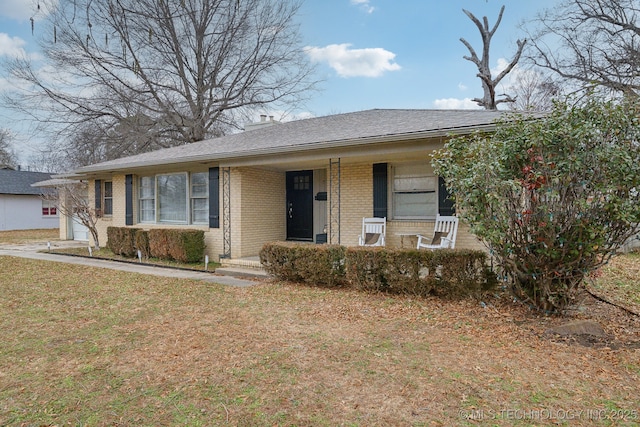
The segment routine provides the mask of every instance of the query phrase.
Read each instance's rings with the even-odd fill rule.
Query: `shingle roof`
[[[32,187],[31,184],[41,181],[49,179],[52,174],[26,171],[19,171],[8,169],[0,169],[0,194],[27,195],[38,195],[42,194],[42,189]]]
[[[389,141],[399,140],[403,138],[431,136],[470,132],[474,129],[491,127],[505,111],[473,110],[430,110],[374,109],[369,110],[287,122],[190,144],[132,156],[88,166],[78,169],[77,173],[82,173],[120,168],[233,158],[264,154],[274,154],[312,149],[375,143],[385,139]]]

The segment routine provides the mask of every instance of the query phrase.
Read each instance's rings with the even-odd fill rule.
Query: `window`
[[[148,177],[140,177],[139,182],[138,200],[139,210],[139,221],[148,223],[201,224],[208,224],[209,207],[208,196],[208,173],[194,173],[190,175],[183,173],[165,174]]]
[[[187,223],[187,175],[183,172],[182,174],[160,175],[156,176],[157,182],[158,206],[158,221],[170,223]]]
[[[395,165],[393,169],[393,183],[392,187],[393,207],[393,213],[394,219],[430,219],[435,218],[438,211],[438,198],[437,194],[438,180],[431,170],[431,166],[426,162],[417,164],[418,163]]]
[[[103,214],[110,217],[113,213],[113,187],[111,181],[105,181],[103,191]]]
[[[139,183],[139,222],[155,222],[155,177],[141,177]]]
[[[209,215],[208,191],[208,173],[195,173],[191,175],[191,191],[190,195],[191,199],[191,223],[207,224]]]
[[[42,215],[45,216],[56,216],[57,214],[57,209],[53,201],[47,200],[42,200]]]

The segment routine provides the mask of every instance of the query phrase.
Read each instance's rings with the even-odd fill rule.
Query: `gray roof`
[[[452,133],[469,133],[476,129],[492,129],[496,120],[506,112],[502,111],[476,110],[417,110],[395,109],[375,109],[362,111],[286,122],[239,133],[180,146],[132,156],[79,168],[76,173],[85,173],[157,165],[201,161],[212,161],[260,155],[298,152],[315,149],[353,146],[420,138],[443,136]]]
[[[25,195],[38,195],[42,194],[42,189],[32,187],[31,185],[37,182],[49,179],[52,174],[38,172],[22,171],[18,171],[10,169],[0,169],[0,194]]]

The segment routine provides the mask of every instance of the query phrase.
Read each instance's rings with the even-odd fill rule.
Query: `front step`
[[[221,267],[216,269],[216,273],[235,276],[263,277],[268,277],[268,274],[262,267],[258,257],[248,257],[250,258],[230,259],[220,259]]]

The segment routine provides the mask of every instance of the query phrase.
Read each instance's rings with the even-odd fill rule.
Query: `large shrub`
[[[572,303],[586,275],[607,261],[638,228],[640,221],[640,123],[638,117],[638,106],[633,104],[590,101],[580,106],[558,104],[549,115],[536,120],[526,115],[512,114],[498,123],[494,134],[476,133],[470,136],[452,138],[434,157],[434,168],[439,175],[444,177],[463,219],[470,224],[471,231],[484,240],[512,283],[516,294],[545,310],[562,310]]]

